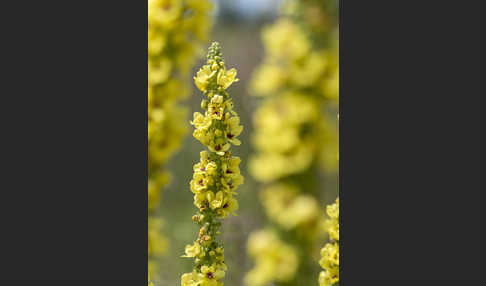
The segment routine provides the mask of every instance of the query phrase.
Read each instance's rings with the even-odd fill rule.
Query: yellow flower
[[[240,80],[236,78],[237,71],[233,68],[227,71],[223,68],[224,69],[220,69],[217,78],[217,84],[223,87],[223,89],[227,89],[233,82],[236,82]]]
[[[199,172],[195,172],[197,173],[194,173],[193,178],[190,183],[191,191],[194,193],[199,193],[207,189],[208,185],[208,180],[203,173]]]
[[[207,118],[213,119],[220,120],[223,118],[225,107],[222,103],[223,97],[219,95],[215,95],[211,100],[208,106],[208,114],[211,116]]]
[[[221,183],[222,182],[224,188],[228,190],[228,192],[234,192],[238,186],[239,186],[244,183],[244,178],[241,174],[237,173],[234,174],[226,174],[223,179],[222,177]]]
[[[204,116],[200,113],[199,112],[195,112],[193,115],[194,119],[190,123],[200,130],[206,130],[210,127],[212,122],[210,118]]]
[[[319,282],[320,286],[325,286],[333,284],[339,282],[339,198],[337,198],[335,203],[331,205],[327,206],[326,211],[330,218],[327,222],[328,230],[330,237],[331,242],[327,243],[321,250],[321,258],[319,262],[324,271],[321,272],[319,276]]]
[[[328,205],[326,209],[327,213],[330,218],[337,219],[339,218],[339,198],[337,198],[335,203],[331,205]]]
[[[330,273],[326,271],[321,271],[319,275],[319,286],[331,286],[332,284],[330,276]]]
[[[289,230],[296,227],[309,225],[317,222],[320,213],[319,206],[316,199],[309,195],[298,195],[298,187],[291,185],[282,183],[280,184],[272,185],[267,188],[260,194],[267,214],[269,218],[277,222],[284,229]]]
[[[324,275],[331,283],[335,283],[339,281],[339,246],[337,243],[331,244],[328,243],[321,251],[322,258],[319,262],[325,273]]]
[[[328,208],[326,209],[327,213],[330,218],[326,221],[326,225],[329,236],[331,240],[339,240],[339,198],[337,198],[335,203],[326,207]]]
[[[267,52],[270,57],[296,59],[305,56],[309,51],[311,47],[309,42],[300,29],[292,22],[286,19],[280,19],[272,26],[264,29],[262,38]]]
[[[186,273],[182,275],[181,280],[181,286],[200,286],[201,281],[199,276],[194,272],[190,273]]]
[[[223,173],[227,175],[236,174],[240,174],[239,163],[240,165],[241,159],[238,157],[234,156],[225,161],[224,161],[222,165],[222,169]]]
[[[205,193],[198,193],[194,195],[194,204],[199,208],[203,205],[206,200],[207,194]]]
[[[206,145],[209,144],[214,141],[214,134],[204,129],[199,128],[201,129],[195,129],[192,135],[202,143]]]
[[[150,256],[156,256],[160,255],[164,252],[167,247],[168,242],[164,236],[162,236],[161,231],[163,224],[162,220],[160,218],[156,218],[152,216],[149,216],[148,223],[148,252]]]
[[[156,63],[149,62],[148,67],[148,78],[149,84],[158,84],[163,82],[168,79],[169,76],[172,69],[172,64],[170,60],[166,58],[162,58],[164,59],[159,60],[159,62],[155,64]]]
[[[265,230],[251,234],[248,240],[248,252],[251,257],[255,259],[255,267],[245,276],[245,284],[251,286],[260,286],[265,285],[271,281],[287,282],[293,277],[297,269],[298,263],[298,258],[296,250],[294,248],[280,240],[276,234],[271,231]]]
[[[199,154],[201,154],[201,161],[193,166],[194,174],[198,174],[199,178],[201,178],[206,179],[207,183],[208,184],[212,184],[212,178],[217,170],[217,166],[216,162],[210,161],[208,157],[207,156],[207,151],[203,151]]]
[[[283,177],[302,172],[308,168],[312,163],[313,159],[315,159],[312,148],[313,146],[302,143],[297,146],[290,152],[282,154],[271,152],[258,154],[250,159],[249,166],[249,170],[258,181],[265,182],[269,182]]]
[[[235,212],[239,209],[239,205],[237,200],[231,197],[230,199],[225,202],[221,208],[217,210],[218,217],[219,216],[223,218],[227,217],[229,214],[233,214],[234,216],[238,216],[237,215]]]
[[[192,245],[186,245],[185,252],[187,254],[182,257],[195,257],[199,255],[201,251],[201,249],[199,243],[196,242]]]
[[[206,171],[207,175],[212,176],[214,176],[216,171],[217,171],[217,164],[214,162],[209,162],[206,166]]]
[[[327,243],[324,248],[321,249],[321,255],[322,257],[320,261],[321,266],[324,267],[327,265],[339,265],[339,245],[336,243]]]
[[[256,69],[254,76],[251,82],[252,95],[261,95],[265,96],[267,95],[271,95],[282,87],[286,79],[286,73],[279,65],[266,63]]]
[[[307,56],[305,60],[300,62],[294,63],[295,67],[292,68],[289,77],[294,84],[305,87],[315,85],[317,82],[323,75],[326,70],[328,63],[325,54],[318,52],[312,52]]]
[[[213,209],[213,210],[222,206],[224,202],[224,196],[222,191],[220,191],[215,194],[217,195],[211,197],[211,201],[209,198],[208,201],[211,209]],[[209,193],[213,194],[212,192]]]
[[[209,146],[207,146],[210,151],[214,152],[219,155],[222,156],[230,149],[230,144],[226,142],[225,141],[223,138],[219,138],[215,140],[211,140],[209,143]]]
[[[239,116],[235,116],[230,118],[227,120],[227,125],[226,136],[231,143],[236,146],[238,146],[242,143],[239,139],[235,138],[240,135],[243,129],[243,126],[239,125],[240,124],[240,120]]]
[[[203,276],[202,282],[203,281],[202,285],[214,286],[219,285],[218,280],[222,279],[225,275],[225,272],[214,264],[209,267],[205,265],[201,267],[201,273]]]
[[[204,66],[197,72],[197,76],[194,79],[196,85],[201,91],[205,92],[210,79],[212,77],[215,75],[216,71],[210,70],[212,69],[208,66]]]

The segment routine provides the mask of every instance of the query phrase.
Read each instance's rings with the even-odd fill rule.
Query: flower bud
[[[208,101],[205,99],[203,99],[201,103],[201,108],[205,110],[206,110],[208,106]]]

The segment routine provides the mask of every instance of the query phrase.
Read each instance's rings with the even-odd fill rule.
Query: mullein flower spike
[[[337,24],[337,0],[287,0],[283,11],[275,23],[263,29],[262,40],[265,50],[265,56],[261,65],[254,72],[250,86],[250,93],[261,98],[261,103],[254,113],[253,119],[254,131],[252,135],[255,152],[250,158],[248,165],[251,175],[263,185],[259,194],[268,222],[263,231],[252,234],[248,242],[248,254],[254,261],[254,266],[246,276],[245,281],[247,286],[284,285],[311,285],[315,280],[314,275],[308,275],[308,271],[319,272],[312,255],[318,252],[316,245],[325,234],[321,226],[324,218],[319,206],[319,195],[316,186],[322,184],[319,173],[323,171],[335,175],[337,170],[338,156],[337,129],[336,118],[338,99],[338,70],[337,51],[333,37]],[[252,251],[269,238],[261,233],[272,233],[274,240],[287,247],[275,249],[269,248],[258,253]],[[295,269],[283,275],[281,269],[273,266],[275,257],[286,257],[286,269]],[[289,253],[299,254],[293,259]]]
[[[204,114],[195,111],[191,124],[195,127],[193,136],[209,149],[200,153],[200,162],[194,165],[194,171],[193,178],[190,183],[190,189],[194,196],[194,203],[200,212],[193,216],[193,221],[200,225],[199,235],[194,243],[186,246],[184,257],[190,257],[195,259],[194,271],[181,275],[181,286],[223,286],[221,280],[225,275],[227,268],[224,262],[224,248],[218,239],[220,234],[221,220],[231,214],[236,215],[235,212],[238,208],[238,203],[234,196],[239,185],[243,184],[243,177],[239,170],[240,158],[231,155],[230,150],[231,145],[238,145],[242,144],[237,138],[244,128],[239,124],[240,120],[233,108],[232,100],[226,90],[231,84],[238,81],[235,69],[226,69],[219,44],[215,42],[210,46],[207,58],[207,64],[202,67],[194,78],[195,84],[204,94],[207,99],[202,99],[201,108],[205,110]]]
[[[319,276],[319,286],[329,286],[334,285],[339,282],[339,198],[337,198],[335,203],[331,205],[327,206],[327,213],[330,219],[326,221],[327,226],[327,230],[329,234],[329,241],[321,250],[321,258],[319,263],[323,269]]]

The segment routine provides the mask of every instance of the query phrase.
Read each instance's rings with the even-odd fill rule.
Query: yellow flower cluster
[[[299,196],[299,191],[296,185],[277,183],[269,186],[262,191],[260,195],[267,215],[271,220],[279,224],[280,227],[286,230],[290,230],[295,228],[298,226],[304,226],[303,229],[310,225],[313,225],[320,214],[319,206],[314,197],[304,194]]]
[[[166,239],[162,236],[161,231],[163,225],[163,221],[159,218],[158,218],[153,217],[149,219],[148,224],[148,253],[150,253],[156,256],[162,254],[166,248],[167,243]]]
[[[294,276],[298,267],[299,259],[296,251],[292,246],[281,241],[273,231],[267,230],[264,230],[251,234],[248,241],[248,248],[249,254],[256,262],[255,267],[249,272],[245,278],[246,285],[261,286],[273,281],[286,282],[291,280]]]
[[[335,170],[337,166],[337,143],[337,125],[331,123],[335,118],[330,119],[321,111],[328,106],[334,107],[337,103],[339,83],[338,78],[338,62],[336,53],[323,49],[315,50],[305,32],[295,23],[289,19],[283,18],[263,31],[263,41],[267,54],[263,64],[256,69],[252,82],[252,94],[268,98],[256,112],[254,118],[256,146],[259,152],[254,159],[250,161],[250,169],[256,178],[264,182],[271,181],[290,174],[299,173],[306,169],[318,158],[327,169]]]
[[[314,50],[305,32],[291,20],[286,18],[281,18],[273,25],[264,29],[262,38],[267,54],[263,64],[256,70],[256,74],[251,84],[254,95],[264,96],[268,96],[285,88],[290,85],[300,88],[311,88],[325,96],[330,97],[335,96],[323,92],[329,87],[328,79],[334,74],[332,73],[337,67],[337,63],[335,57],[329,52],[325,50]]]
[[[327,227],[329,235],[330,242],[325,245],[321,250],[321,258],[319,263],[324,270],[320,273],[318,282],[320,286],[330,286],[334,284],[339,282],[339,198],[337,198],[335,203],[331,205],[327,206],[327,213],[330,218],[327,222]]]
[[[161,220],[154,217],[155,210],[160,201],[161,189],[168,184],[169,173],[164,169],[164,165],[180,146],[181,140],[188,130],[183,123],[186,119],[186,109],[181,106],[180,102],[188,93],[187,84],[190,69],[194,63],[203,43],[207,41],[209,31],[211,24],[210,11],[212,7],[211,0],[148,0],[148,178],[148,208],[149,214],[148,233],[149,271],[153,272],[155,266],[153,258],[163,253],[167,243],[166,239],[160,234]]]
[[[273,97],[266,100],[261,107],[256,110],[254,116],[254,123],[255,129],[253,137],[253,142],[259,153],[252,157],[249,165],[250,171],[255,178],[262,182],[270,182],[289,175],[302,172],[307,169],[313,163],[317,151],[321,144],[319,139],[320,135],[316,130],[316,126],[319,121],[319,109],[316,100],[310,98],[304,94],[295,92],[285,92],[276,97]]]
[[[209,49],[207,63],[199,70],[194,78],[195,84],[204,94],[207,98],[202,101],[201,106],[205,111],[204,115],[198,112],[194,113],[194,118],[191,124],[195,126],[193,136],[210,150],[200,152],[200,162],[194,165],[194,174],[189,186],[194,196],[194,204],[199,208],[199,213],[193,216],[193,220],[201,226],[198,237],[194,243],[186,246],[184,257],[196,258],[193,272],[181,275],[181,286],[222,286],[227,267],[224,262],[224,248],[218,240],[220,233],[221,219],[238,210],[238,202],[234,197],[236,190],[243,182],[243,177],[240,173],[239,165],[241,160],[235,156],[231,156],[230,145],[241,145],[237,137],[244,128],[239,124],[240,120],[233,108],[232,100],[226,90],[232,83],[237,81],[235,69],[226,70],[219,43],[214,42]]]
[[[240,173],[239,165],[240,161],[240,157],[230,156],[228,152],[220,156],[218,151],[215,156],[205,150],[200,153],[201,158],[199,163],[195,164],[193,178],[190,183],[191,190],[194,194],[194,203],[201,211],[207,206],[219,216],[217,217],[225,218],[231,213],[238,209],[238,203],[232,196],[235,192],[238,186],[243,183],[243,177]]]
[[[313,281],[311,276],[300,271],[314,263],[312,257],[320,237],[324,234],[319,226],[324,219],[320,211],[316,186],[320,180],[319,171],[336,172],[338,167],[337,113],[339,86],[339,69],[336,43],[333,32],[337,24],[333,14],[337,14],[337,0],[289,0],[282,14],[275,23],[263,29],[262,40],[265,50],[265,57],[262,64],[255,70],[250,86],[251,93],[259,97],[261,102],[253,117],[254,132],[252,138],[256,151],[249,160],[249,171],[257,181],[266,184],[259,194],[270,224],[277,227],[278,239],[292,247],[299,255],[297,270],[287,281],[288,285],[306,285]],[[246,281],[248,286],[253,286],[254,280],[248,279],[268,258],[268,254],[252,255],[256,266],[248,275]],[[287,285],[276,278],[280,275],[278,270],[268,267],[265,271],[265,277],[277,285]],[[252,242],[257,244],[258,235]]]

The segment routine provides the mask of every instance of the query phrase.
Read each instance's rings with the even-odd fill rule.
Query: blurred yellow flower
[[[276,234],[268,229],[250,234],[248,241],[248,253],[255,261],[255,265],[245,277],[245,284],[249,286],[260,286],[265,285],[271,281],[287,282],[294,276],[298,266],[298,258],[296,250],[294,248],[280,240]]]
[[[301,226],[305,226],[309,224],[315,223],[318,221],[320,212],[318,203],[316,199],[309,195],[299,195],[300,192],[296,186],[287,184],[280,183],[278,184],[271,185],[262,191],[261,194],[262,201],[267,215],[270,219],[278,223],[284,229],[289,230]]]
[[[156,276],[154,258],[162,254],[167,246],[167,241],[160,232],[161,220],[153,217],[155,210],[159,203],[161,196],[161,190],[168,184],[170,176],[164,165],[177,150],[187,131],[185,124],[186,118],[186,108],[181,105],[181,101],[189,92],[187,82],[190,78],[189,72],[195,60],[199,49],[206,39],[211,23],[210,10],[212,6],[209,0],[148,0],[148,60],[147,64],[148,72],[148,192],[149,227],[148,232],[149,272]]]
[[[331,205],[327,206],[326,211],[330,219],[326,221],[327,228],[329,235],[330,242],[325,245],[321,250],[321,258],[319,263],[324,270],[320,273],[318,281],[320,286],[329,286],[335,283],[339,282],[339,198],[337,198],[335,203]]]
[[[255,71],[250,86],[253,95],[271,95],[279,90],[285,82],[287,74],[279,65],[275,64],[266,63],[258,67]]]
[[[304,269],[316,251],[308,245],[314,245],[324,234],[321,227],[325,220],[319,206],[316,186],[323,177],[318,172],[336,175],[338,163],[338,141],[336,116],[339,92],[338,86],[337,33],[333,33],[337,25],[337,7],[337,0],[325,1],[291,1],[286,1],[279,18],[262,31],[262,39],[265,51],[265,55],[261,65],[256,68],[251,80],[250,91],[253,95],[262,97],[261,102],[254,113],[252,140],[255,150],[248,163],[249,172],[259,182],[266,186],[261,190],[260,198],[270,225],[276,228],[282,239],[301,254],[302,259],[297,263],[297,269]],[[278,270],[262,266],[257,267],[248,274],[252,278],[247,285],[270,284],[278,284]],[[289,285],[311,285],[313,278],[303,272],[292,274],[285,283]],[[253,257],[256,264],[266,259]],[[330,280],[334,279],[333,274],[328,276]],[[326,229],[334,230],[326,224]],[[273,255],[265,251],[268,256]]]
[[[309,53],[311,46],[308,40],[299,28],[289,19],[281,18],[273,25],[264,29],[262,35],[262,39],[269,57],[276,57],[278,58],[283,57],[291,59],[297,59],[302,57]]]
[[[154,216],[149,216],[148,221],[148,252],[153,255],[158,255],[162,254],[165,250],[167,246],[167,242],[165,238],[161,235],[161,231],[163,224],[162,220],[158,218],[152,217]]]

